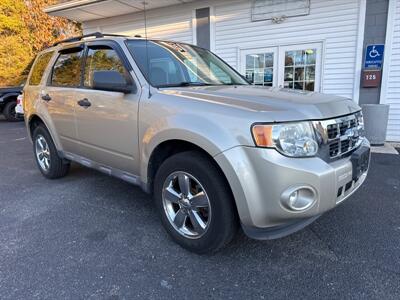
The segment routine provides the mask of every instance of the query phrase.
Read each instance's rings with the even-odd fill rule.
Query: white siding
[[[192,11],[189,6],[185,5],[180,6],[175,6],[158,9],[150,10],[147,13],[147,33],[149,37],[165,39],[191,43],[193,42],[192,31]],[[132,35],[138,34],[143,36],[145,35],[144,24],[144,13],[135,13],[126,15],[91,21],[85,22],[83,26],[84,33],[99,31],[107,33],[114,33]]]
[[[391,54],[388,62],[386,62],[384,67],[388,68],[386,91],[384,91],[385,98],[380,101],[390,105],[389,120],[387,134],[387,140],[400,142],[400,0],[389,0],[396,2],[394,6],[393,26],[390,26],[388,34],[392,36],[392,41],[391,45],[386,45],[386,51],[390,51]]]
[[[322,61],[321,91],[352,98],[356,81],[356,67],[358,30],[360,7],[361,0],[311,0],[310,15],[289,18],[280,24],[273,24],[270,20],[254,22],[251,21],[251,0],[202,0],[191,3],[147,11],[148,36],[192,43],[193,39],[192,17],[194,9],[209,6],[213,8],[215,24],[211,30],[212,38],[211,44],[215,52],[235,68],[240,69],[239,54],[240,49],[260,47],[280,46],[304,43],[321,42],[323,46]],[[138,13],[87,22],[84,25],[84,32],[101,31],[111,33],[140,34],[144,35],[143,13]]]
[[[251,6],[250,1],[230,1],[231,5],[215,5],[215,14],[216,22],[215,33],[216,37],[215,46],[215,52],[233,66],[239,69],[239,59],[238,50],[247,48],[279,46],[322,41],[324,49],[323,50],[321,92],[336,94],[352,98],[354,85],[356,64],[359,14],[360,6],[360,1],[336,0],[311,0],[310,15],[290,18],[280,24],[274,24],[270,21],[250,22]]]

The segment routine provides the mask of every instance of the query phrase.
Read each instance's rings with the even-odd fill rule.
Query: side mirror
[[[94,71],[93,75],[93,79],[92,86],[94,89],[108,91],[121,92],[127,94],[135,91],[135,85],[128,83],[126,79],[122,74],[117,71],[111,70],[106,70],[104,71]]]

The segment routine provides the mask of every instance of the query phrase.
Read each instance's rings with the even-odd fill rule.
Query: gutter
[[[46,13],[52,13],[61,11],[80,7],[94,4],[102,2],[109,1],[110,0],[78,0],[74,1],[70,1],[46,7],[42,10]]]

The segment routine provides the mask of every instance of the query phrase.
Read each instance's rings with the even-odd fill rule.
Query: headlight
[[[252,133],[256,146],[261,147],[274,148],[283,154],[292,157],[308,157],[316,155],[318,148],[318,143],[316,142],[313,128],[310,122],[299,122],[301,123],[271,124],[257,124],[252,126]]]

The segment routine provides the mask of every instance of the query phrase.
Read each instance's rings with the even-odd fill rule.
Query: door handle
[[[42,100],[47,101],[47,102],[51,100],[52,99],[49,94],[46,94],[41,96]]]
[[[82,99],[77,102],[78,104],[79,105],[85,108],[87,108],[91,106],[91,102],[86,98]]]

